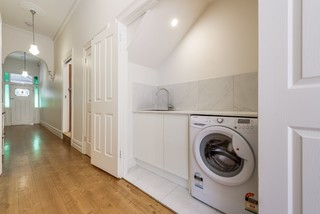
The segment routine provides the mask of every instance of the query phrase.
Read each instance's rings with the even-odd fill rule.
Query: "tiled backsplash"
[[[150,86],[137,83],[133,83],[133,106],[134,110],[146,109],[163,108],[167,107],[167,96],[163,90],[156,96],[157,91],[161,88],[166,88],[170,94],[170,101],[175,110],[185,110],[220,111],[258,111],[258,72],[254,73],[249,73],[232,76],[202,80],[184,83],[161,86]]]

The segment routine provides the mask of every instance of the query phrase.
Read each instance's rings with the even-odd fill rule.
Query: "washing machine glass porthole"
[[[203,138],[200,144],[200,154],[203,161],[206,166],[210,170],[214,173],[220,176],[225,177],[231,177],[235,176],[240,173],[243,167],[244,163],[243,159],[237,156],[233,149],[232,143],[232,139],[228,136],[218,133],[210,134]]]

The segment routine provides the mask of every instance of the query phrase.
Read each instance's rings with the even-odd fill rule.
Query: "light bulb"
[[[176,19],[172,19],[171,24],[172,27],[176,27],[178,24],[178,19],[174,18]]]
[[[39,53],[38,47],[37,46],[32,44],[29,50],[29,52],[33,54],[34,55],[38,55]]]
[[[26,71],[22,71],[22,74],[20,74],[24,77],[28,77],[28,72]]]

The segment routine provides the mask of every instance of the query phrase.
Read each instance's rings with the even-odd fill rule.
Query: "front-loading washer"
[[[247,117],[221,116],[213,116],[191,115],[190,120],[189,172],[190,192],[192,196],[217,209],[225,213],[229,214],[258,213],[258,172],[257,168],[258,152],[258,122],[257,118]]]

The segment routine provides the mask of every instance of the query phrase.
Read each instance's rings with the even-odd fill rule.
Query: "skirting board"
[[[187,189],[189,188],[189,185],[188,180],[186,180],[162,169],[155,167],[149,164],[139,160],[136,160],[138,166],[139,166],[156,174],[171,181],[172,182],[181,186]]]
[[[73,138],[72,137],[71,146],[73,147],[79,151],[79,152],[83,153],[82,148],[82,143],[79,141]]]
[[[41,125],[47,129],[55,135],[61,139],[63,139],[63,135],[61,130],[58,130],[58,129],[43,121],[40,121],[40,125]]]
[[[127,159],[127,165],[128,169],[129,169],[137,165],[136,160],[135,158],[129,158],[131,159]]]

